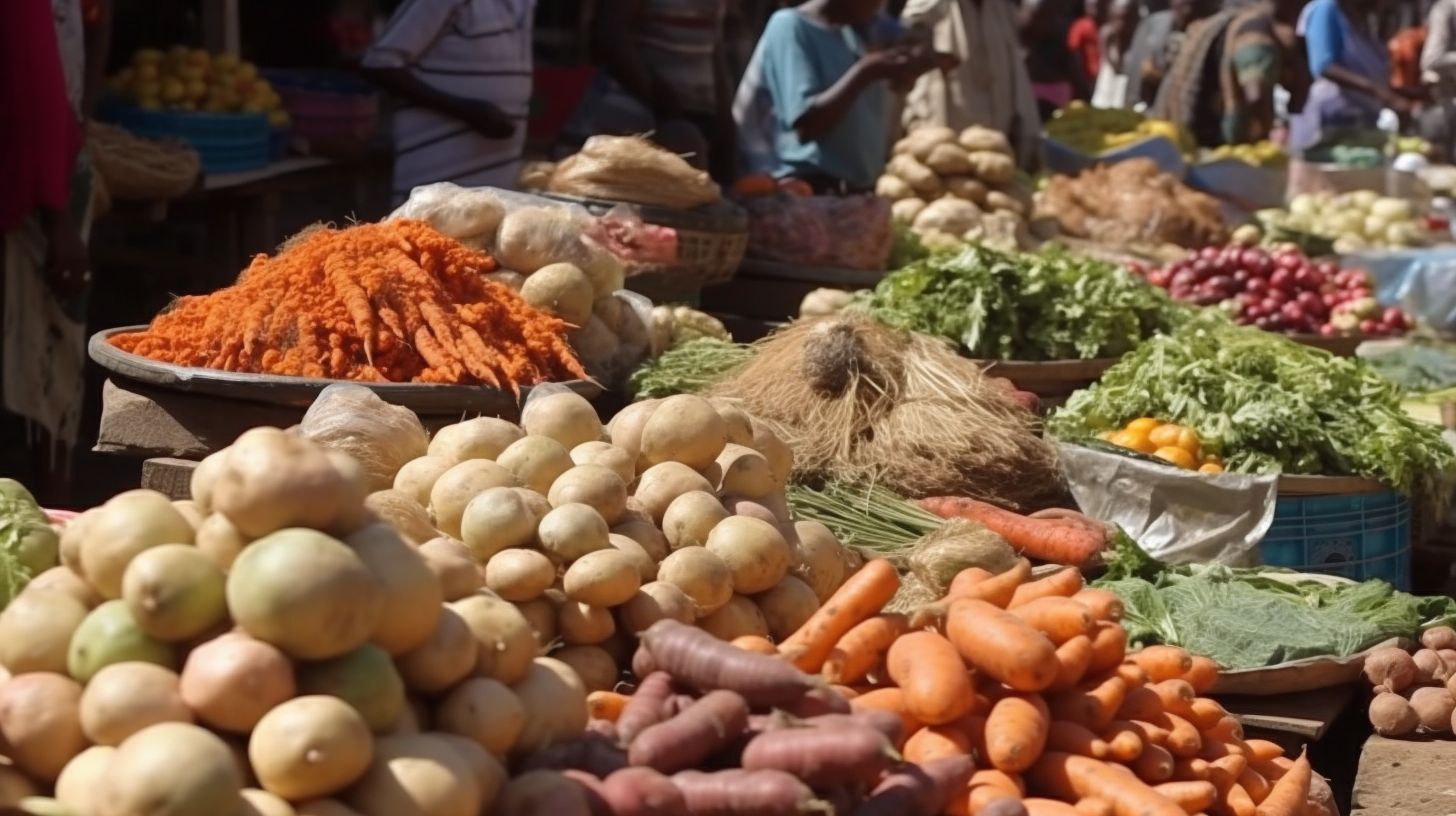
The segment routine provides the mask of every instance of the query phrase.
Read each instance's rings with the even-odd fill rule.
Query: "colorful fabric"
[[[1096,21],[1091,16],[1083,16],[1074,22],[1068,32],[1068,47],[1081,59],[1087,78],[1098,77],[1102,62],[1100,34]]]
[[[1391,74],[1389,54],[1384,44],[1364,25],[1357,25],[1345,17],[1336,0],[1315,0],[1302,11],[1296,30],[1305,39],[1311,75],[1315,78],[1302,111],[1291,117],[1289,147],[1296,153],[1313,149],[1335,138],[1334,134],[1350,130],[1360,131],[1376,128],[1384,105],[1372,95],[1339,86],[1321,75],[1330,64],[1337,64],[1376,83],[1388,82]]]
[[[62,22],[50,0],[6,0],[0,3],[0,110],[11,112],[6,125],[0,128],[0,191],[0,235],[16,228],[37,209],[63,210],[69,201],[71,175],[83,141],[76,114],[79,107],[79,85],[72,95],[58,35]]]
[[[1392,85],[1397,88],[1419,88],[1422,84],[1422,54],[1426,38],[1426,30],[1424,26],[1414,26],[1398,32],[1388,43],[1392,68]]]
[[[1273,7],[1262,3],[1235,10],[1226,10],[1189,25],[1182,47],[1161,87],[1153,111],[1153,116],[1175,122],[1192,132],[1201,146],[1210,147],[1248,142],[1249,111],[1244,89],[1247,84],[1257,83],[1271,90],[1279,81],[1280,53],[1274,34]]]

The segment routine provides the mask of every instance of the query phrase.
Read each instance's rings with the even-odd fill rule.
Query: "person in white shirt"
[[[395,158],[393,192],[396,203],[402,202],[416,186],[447,181],[464,186],[515,187],[522,161],[532,86],[532,37],[534,0],[406,0],[392,15],[384,32],[363,57],[364,75],[400,100],[393,117]]]

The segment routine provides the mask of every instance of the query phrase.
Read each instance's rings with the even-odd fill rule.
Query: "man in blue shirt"
[[[888,158],[889,136],[886,125],[888,84],[901,84],[931,69],[951,67],[952,59],[920,46],[899,45],[875,51],[862,35],[880,11],[884,0],[809,0],[798,7],[779,10],[771,17],[758,44],[745,81],[761,82],[763,103],[755,109],[770,112],[775,176],[802,179],[819,193],[871,191]],[[735,105],[739,128],[753,131],[766,123],[745,120],[753,115],[750,106]],[[747,102],[740,88],[740,103]]]

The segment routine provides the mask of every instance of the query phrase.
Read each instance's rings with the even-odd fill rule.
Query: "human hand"
[[[42,217],[47,239],[47,253],[43,270],[44,278],[47,284],[57,296],[63,299],[71,297],[83,291],[90,279],[89,256],[78,227],[66,212],[48,212]]]
[[[460,119],[482,136],[492,139],[504,139],[512,137],[516,130],[516,124],[497,106],[488,102],[477,100],[470,100],[462,103],[457,113]]]
[[[1404,116],[1410,113],[1412,108],[1412,100],[1405,95],[1395,89],[1387,87],[1377,88],[1376,95],[1377,99],[1387,108],[1399,115]]]

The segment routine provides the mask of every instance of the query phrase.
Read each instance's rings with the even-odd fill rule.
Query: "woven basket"
[[[140,138],[119,127],[93,121],[88,124],[88,146],[94,165],[112,198],[145,201],[177,198],[192,189],[201,171],[201,161],[198,153],[179,141],[165,141]]]

